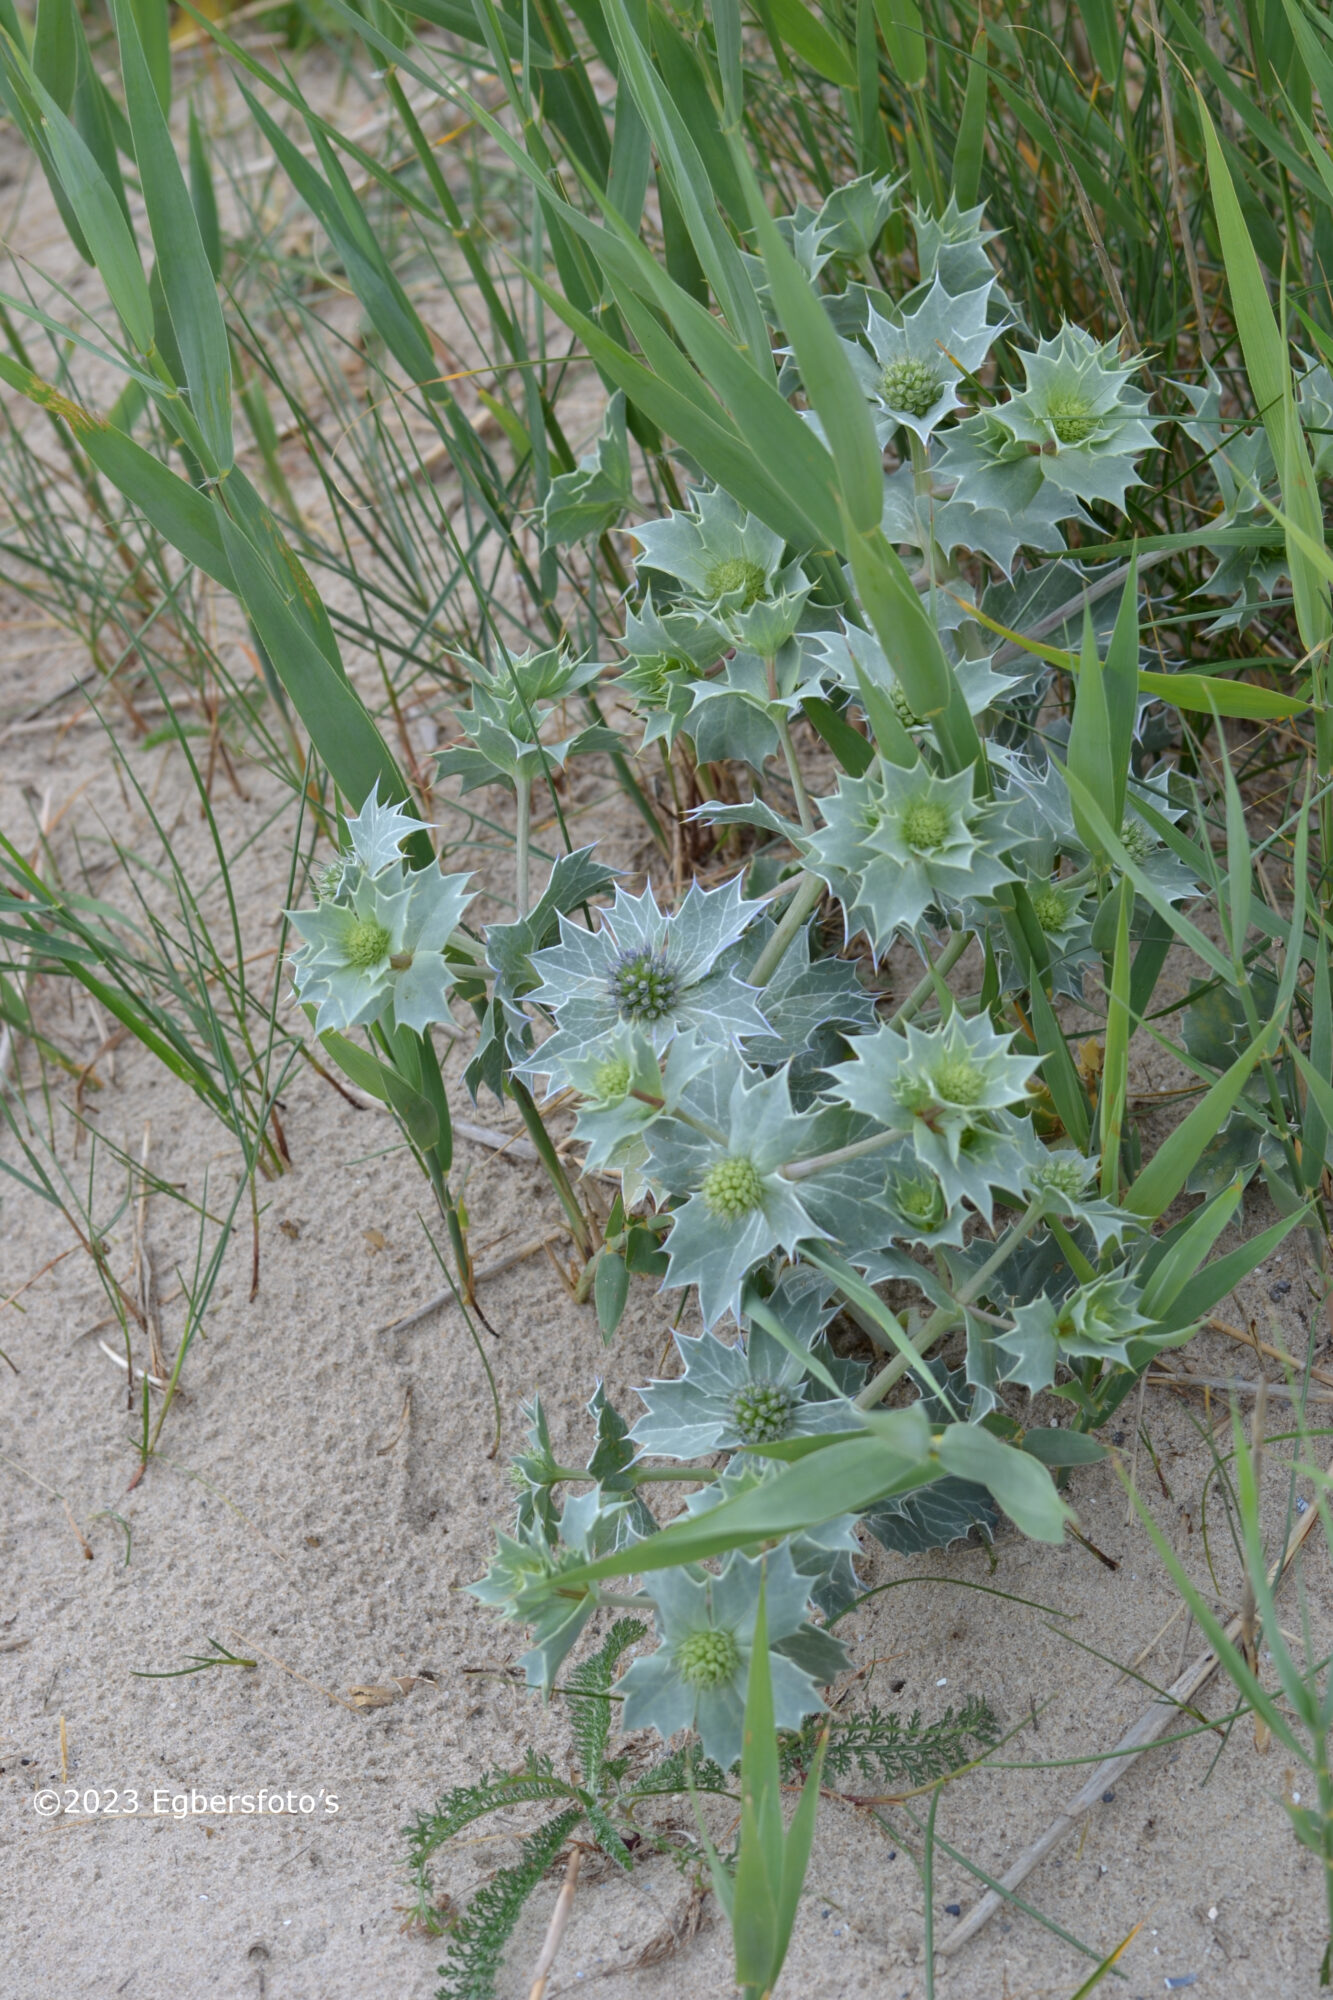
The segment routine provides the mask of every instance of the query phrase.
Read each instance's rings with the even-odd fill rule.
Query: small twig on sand
[[[252,1653],[274,1665],[303,1684],[356,1715],[361,1715],[363,1711],[357,1704],[330,1690],[263,1649],[235,1628],[230,1628],[230,1636],[235,1637]]]
[[[576,1844],[571,1852],[564,1879],[534,1971],[529,2000],[544,2000],[548,1981],[571,1909],[581,1864],[582,1847]]]
[[[1036,1841],[1025,1850],[1000,1879],[1001,1894],[989,1889],[937,1949],[942,1957],[951,1957],[976,1936],[1040,1863],[1071,1832],[1111,1786],[1121,1783],[1132,1765],[1170,1725],[1180,1708],[1188,1706],[1219,1666],[1218,1655],[1210,1649],[1203,1653],[1137,1718],[1116,1746]],[[1270,1589],[1278,1584],[1319,1515],[1318,1507],[1311,1506],[1293,1529],[1281,1554],[1268,1571]],[[1243,1619],[1239,1614],[1228,1623],[1225,1636],[1234,1644],[1242,1637]]]
[[[503,1256],[476,1270],[473,1274],[474,1285],[484,1283],[506,1271],[527,1258],[541,1253],[548,1245],[568,1233],[562,1226],[524,1242]],[[455,1302],[456,1292],[447,1287],[410,1313],[376,1329],[376,1336],[403,1332],[418,1324],[439,1309]]]

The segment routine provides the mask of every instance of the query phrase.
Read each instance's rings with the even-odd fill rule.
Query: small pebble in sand
[[[1167,1977],[1164,1983],[1167,1991],[1178,1991],[1194,1986],[1197,1982],[1198,1975],[1194,1973],[1189,1973],[1182,1975]]]

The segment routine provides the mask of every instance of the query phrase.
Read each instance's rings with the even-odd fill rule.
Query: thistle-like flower
[[[1043,478],[1082,501],[1101,500],[1123,511],[1127,487],[1138,483],[1137,458],[1155,445],[1155,425],[1147,418],[1148,394],[1131,386],[1139,362],[1121,365],[1116,341],[1101,345],[1086,331],[1065,323],[1055,340],[1042,340],[1035,353],[1023,356],[1028,385],[991,413],[1018,442],[1039,448]]]
[[[840,777],[836,793],[819,801],[826,825],[810,836],[808,865],[843,896],[849,933],[861,918],[878,954],[889,947],[897,931],[914,928],[932,905],[988,896],[1014,873],[998,852],[1008,830],[1001,812],[974,798],[971,771],[942,779],[920,763],[908,769],[882,762],[861,778]]]
[[[733,1058],[720,1061],[685,1089],[677,1117],[659,1119],[651,1129],[648,1175],[671,1192],[689,1196],[675,1213],[667,1242],[669,1287],[697,1284],[703,1324],[709,1328],[727,1312],[738,1317],[745,1277],[775,1249],[794,1250],[800,1240],[826,1237],[799,1198],[798,1184],[783,1177],[782,1166],[818,1149],[819,1116],[793,1113],[785,1069],[766,1079]]]
[[[1098,1162],[1070,1149],[1047,1150],[1043,1148],[1041,1157],[1028,1173],[1028,1191],[1040,1197],[1045,1215],[1088,1227],[1100,1252],[1106,1243],[1118,1241],[1129,1231],[1143,1229],[1142,1219],[1101,1198],[1090,1185],[1098,1169]]]
[[[303,942],[291,955],[293,985],[302,1004],[314,1005],[316,1032],[351,1029],[389,1015],[399,1025],[423,1031],[433,1022],[448,1021],[452,976],[443,954],[471,898],[466,876],[444,876],[437,867],[408,869],[399,852],[400,844],[423,825],[400,807],[382,807],[373,793],[359,815],[346,821],[353,841],[352,855],[342,858],[333,897],[322,897],[316,909],[288,913]]]
[[[647,1133],[653,1122],[674,1107],[689,1081],[717,1060],[717,1045],[701,1038],[693,1028],[683,1031],[660,1058],[641,1028],[622,1022],[604,1043],[566,1061],[565,1075],[580,1097],[574,1137],[585,1146],[583,1171],[618,1170],[622,1177],[622,1197],[626,1211],[633,1210],[645,1192],[644,1169],[648,1156]]]
[[[604,1052],[620,1025],[637,1028],[655,1052],[661,1053],[675,1036],[692,1027],[704,1042],[727,1043],[768,1029],[755,993],[722,962],[763,907],[744,899],[739,877],[712,891],[693,884],[675,915],[662,914],[649,887],[637,899],[619,889],[597,932],[590,932],[560,916],[560,943],[532,954],[531,964],[543,981],[530,998],[556,1018],[556,1033],[527,1061],[527,1072],[549,1076],[555,1089],[573,1080],[567,1064]]]
[[[627,1732],[652,1725],[664,1738],[690,1726],[698,1730],[704,1752],[726,1771],[740,1758],[746,1693],[760,1589],[763,1583],[776,1726],[780,1729],[798,1728],[806,1715],[823,1708],[816,1681],[778,1648],[804,1628],[811,1582],[796,1572],[789,1549],[784,1545],[761,1559],[732,1553],[716,1578],[674,1569],[647,1578],[662,1642],[657,1652],[635,1660],[616,1684],[623,1697],[622,1726]]]
[[[651,1382],[636,1391],[647,1408],[629,1435],[645,1455],[683,1459],[782,1441],[788,1437],[849,1430],[858,1424],[853,1404],[840,1398],[811,1399],[806,1393],[812,1383],[803,1362],[760,1326],[752,1326],[744,1341],[728,1346],[709,1331],[695,1339],[678,1333],[674,1336],[685,1373],[673,1380]]]
[[[955,1011],[941,1029],[927,1032],[910,1025],[903,1034],[888,1026],[855,1041],[853,1060],[832,1067],[833,1094],[886,1127],[910,1134],[918,1159],[938,1176],[952,1201],[951,1182],[958,1169],[966,1136],[974,1130],[995,1129],[998,1113],[1024,1097],[1032,1066],[1027,1058],[1009,1053],[1013,1036],[995,1034],[985,1013],[968,1020]]]
[[[470,743],[443,750],[437,761],[440,775],[459,777],[463,793],[498,782],[510,785],[532,783],[549,767],[561,768],[572,754],[614,747],[618,740],[605,728],[584,728],[562,737],[542,734],[561,701],[589,685],[602,672],[598,661],[578,658],[557,647],[516,656],[503,649],[503,656],[493,671],[475,659],[463,657],[471,679],[472,705],[458,715]]]
[[[1003,325],[988,323],[988,308],[994,284],[993,276],[970,291],[953,297],[937,275],[917,307],[894,322],[869,307],[865,333],[871,352],[859,344],[845,343],[853,369],[877,412],[876,425],[884,443],[901,424],[925,444],[945,417],[963,406],[958,385],[978,370]]]
[[[1128,1344],[1152,1324],[1137,1308],[1141,1289],[1126,1276],[1110,1274],[1075,1288],[1061,1303],[1044,1296],[1014,1310],[1012,1328],[996,1336],[994,1346],[1010,1358],[999,1379],[1016,1381],[1036,1394],[1052,1385],[1059,1364],[1081,1358],[1132,1365]]]
[[[634,531],[641,548],[635,567],[673,581],[684,604],[692,608],[700,631],[713,631],[716,651],[737,645],[768,658],[775,654],[797,628],[810,586],[798,563],[782,566],[783,539],[743,510],[723,489],[695,489],[688,512],[673,512],[661,519],[644,523]]]
[[[608,1495],[596,1486],[591,1491],[566,1499],[558,1520],[558,1539],[552,1540],[552,1521],[538,1511],[511,1535],[496,1531],[496,1553],[485,1576],[468,1587],[469,1593],[507,1619],[530,1626],[535,1644],[521,1659],[529,1685],[549,1691],[559,1667],[595,1611],[599,1602],[595,1588],[561,1588],[560,1578],[565,1571],[625,1546],[635,1539],[632,1500],[624,1494]]]

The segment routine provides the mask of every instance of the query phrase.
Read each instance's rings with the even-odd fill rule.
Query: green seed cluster
[[[378,964],[388,956],[391,939],[389,931],[375,919],[365,919],[354,924],[347,933],[344,948],[345,961],[357,970],[368,970]]]
[[[942,1190],[935,1180],[917,1179],[899,1183],[894,1192],[896,1203],[903,1216],[926,1229],[936,1228],[943,1221],[946,1208]]]
[[[936,851],[946,844],[952,830],[951,816],[945,806],[934,800],[922,797],[909,801],[901,813],[900,828],[904,843],[915,851],[925,853]]]
[[[599,1066],[594,1074],[593,1083],[595,1093],[598,1098],[618,1101],[624,1098],[628,1090],[631,1075],[630,1064],[626,1057],[609,1058]]]
[[[972,1107],[978,1104],[985,1092],[986,1080],[983,1069],[966,1055],[945,1055],[934,1068],[932,1079],[937,1095],[944,1102],[964,1107]]]
[[[740,593],[742,609],[747,609],[766,595],[768,578],[764,567],[750,558],[732,557],[721,560],[711,567],[707,574],[706,585],[708,595],[713,601]]]
[[[622,1018],[633,1021],[653,1023],[672,1013],[676,1006],[679,994],[679,979],[662,954],[640,949],[624,953],[613,967],[608,984],[609,995],[615,1001]]]
[[[1069,904],[1066,896],[1053,886],[1048,885],[1033,892],[1032,907],[1042,930],[1047,933],[1054,933],[1063,928],[1069,913]]]
[[[709,1690],[722,1686],[735,1678],[741,1663],[740,1650],[734,1635],[726,1630],[705,1629],[688,1634],[676,1648],[674,1658],[677,1671],[686,1684],[697,1689]]]
[[[317,885],[316,893],[320,901],[335,901],[342,889],[344,876],[344,861],[340,858],[328,863],[321,872]]]
[[[939,375],[928,363],[904,357],[885,367],[881,382],[881,395],[890,408],[918,419],[923,418],[939,398],[941,387]]]
[[[775,1442],[787,1436],[791,1428],[798,1396],[794,1387],[773,1382],[755,1381],[743,1385],[732,1398],[731,1413],[737,1430],[746,1444]]]
[[[1098,428],[1100,419],[1085,397],[1075,392],[1052,396],[1047,407],[1047,419],[1059,443],[1072,446],[1082,443]]]
[[[760,1175],[751,1161],[745,1158],[729,1157],[716,1162],[708,1171],[702,1185],[702,1192],[710,1213],[732,1223],[762,1207],[763,1185]]]
[[[1087,1179],[1087,1169],[1082,1161],[1073,1158],[1053,1159],[1039,1169],[1034,1178],[1038,1187],[1055,1195],[1075,1200],[1081,1194]]]
[[[1141,820],[1127,816],[1122,825],[1120,834],[1121,842],[1133,860],[1141,862],[1155,852],[1158,843],[1151,829]]]

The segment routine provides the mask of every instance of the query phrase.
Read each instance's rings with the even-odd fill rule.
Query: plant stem
[[[922,1356],[958,1320],[958,1307],[965,1307],[978,1297],[1009,1256],[1028,1235],[1041,1217],[1043,1203],[1038,1199],[1029,1204],[1021,1218],[1000,1240],[990,1258],[960,1290],[954,1303],[937,1309],[912,1338],[912,1347]],[[901,1353],[891,1358],[877,1373],[855,1399],[858,1408],[869,1409],[878,1404],[913,1363],[908,1355]]]
[[[906,1136],[906,1132],[894,1127],[822,1154],[787,1164],[780,1171],[783,1178],[792,1181],[804,1180],[835,1165],[873,1153]]]
[[[569,1224],[572,1237],[581,1256],[586,1260],[592,1253],[592,1239],[588,1221],[535,1103],[525,1085],[511,1074],[508,1087],[529,1135],[554,1186]]]
[[[889,1025],[893,1028],[900,1028],[913,1018],[935,989],[935,982],[946,975],[963,955],[972,939],[972,933],[964,931],[952,934],[940,956],[913,989],[901,1006],[890,1018]]]
[[[814,831],[814,817],[808,793],[800,770],[786,717],[779,715],[776,719],[776,725],[796,803],[802,830],[808,834]]]
[[[531,781],[522,775],[515,777],[516,799],[515,837],[516,841],[516,901],[517,915],[521,919],[527,915],[529,907],[529,865],[531,798]]]
[[[802,876],[786,912],[760,953],[749,973],[749,984],[762,988],[771,978],[793,940],[822,895],[824,885],[819,877],[808,873]]]

